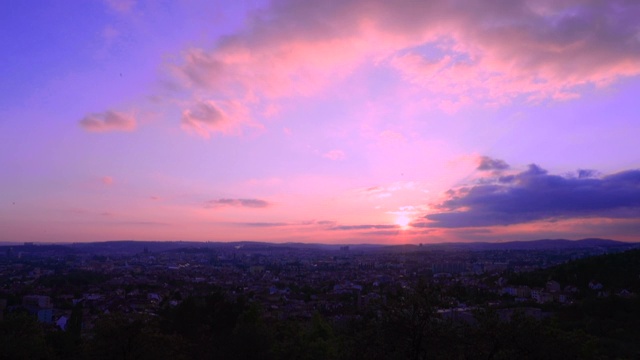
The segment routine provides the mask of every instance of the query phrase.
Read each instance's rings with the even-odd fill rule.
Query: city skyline
[[[144,240],[249,241],[387,244],[598,237],[637,242],[640,231],[640,161],[638,154],[640,73],[640,3],[592,0],[491,2],[438,0],[429,2],[356,0],[312,2],[296,1],[202,1],[170,2],[110,0],[80,3],[15,2],[2,4],[0,45],[5,55],[0,63],[0,242],[77,242],[127,239]]]

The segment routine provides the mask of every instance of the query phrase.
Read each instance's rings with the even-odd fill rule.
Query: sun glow
[[[404,230],[408,229],[411,219],[407,214],[397,214],[395,221],[395,224],[399,226],[403,230]]]

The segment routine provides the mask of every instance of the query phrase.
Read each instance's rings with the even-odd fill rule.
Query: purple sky
[[[225,241],[248,240],[354,243],[411,243],[601,237],[630,241],[640,241],[640,2],[628,0],[434,1],[333,0],[319,1],[128,1],[26,1],[3,1],[0,10],[0,241],[66,242],[128,239]]]

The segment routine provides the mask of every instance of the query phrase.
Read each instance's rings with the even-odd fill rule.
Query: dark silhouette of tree
[[[3,321],[0,321],[0,357],[3,359],[12,360],[49,359],[54,358],[54,350],[46,343],[45,333],[42,327],[33,316],[25,312],[18,311],[7,314]]]
[[[241,314],[238,318],[232,333],[233,344],[233,358],[246,360],[259,359],[269,359],[271,356],[271,334],[263,321],[261,313],[257,306],[252,306]]]
[[[156,319],[140,314],[129,314],[115,313],[104,316],[96,323],[93,333],[93,338],[87,342],[85,352],[87,358],[94,359],[117,359],[121,360],[148,359],[186,359],[180,339],[160,332]]]
[[[435,318],[438,300],[438,296],[433,289],[425,286],[420,286],[416,290],[406,291],[401,294],[385,308],[384,319],[385,338],[391,341],[385,350],[386,354],[395,358],[403,358],[416,360],[427,359],[429,352],[433,350],[437,327]]]
[[[163,329],[165,333],[178,335],[186,341],[188,345],[190,357],[204,359],[227,358],[236,358],[251,359],[260,354],[260,358],[264,358],[268,355],[266,351],[270,348],[268,330],[262,323],[260,311],[256,308],[250,308],[243,299],[229,300],[219,291],[205,297],[189,297],[175,308],[164,310],[163,315]]]
[[[276,335],[276,342],[273,348],[274,357],[278,359],[301,359],[306,360],[337,359],[339,354],[339,343],[332,327],[319,313],[315,313],[309,322],[294,321],[289,320],[279,326]]]

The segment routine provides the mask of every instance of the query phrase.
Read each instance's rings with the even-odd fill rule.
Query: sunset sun
[[[396,216],[395,223],[396,225],[401,226],[399,227],[403,230],[406,230],[409,226],[410,221],[411,223],[411,219],[408,215],[404,214],[399,214]]]

